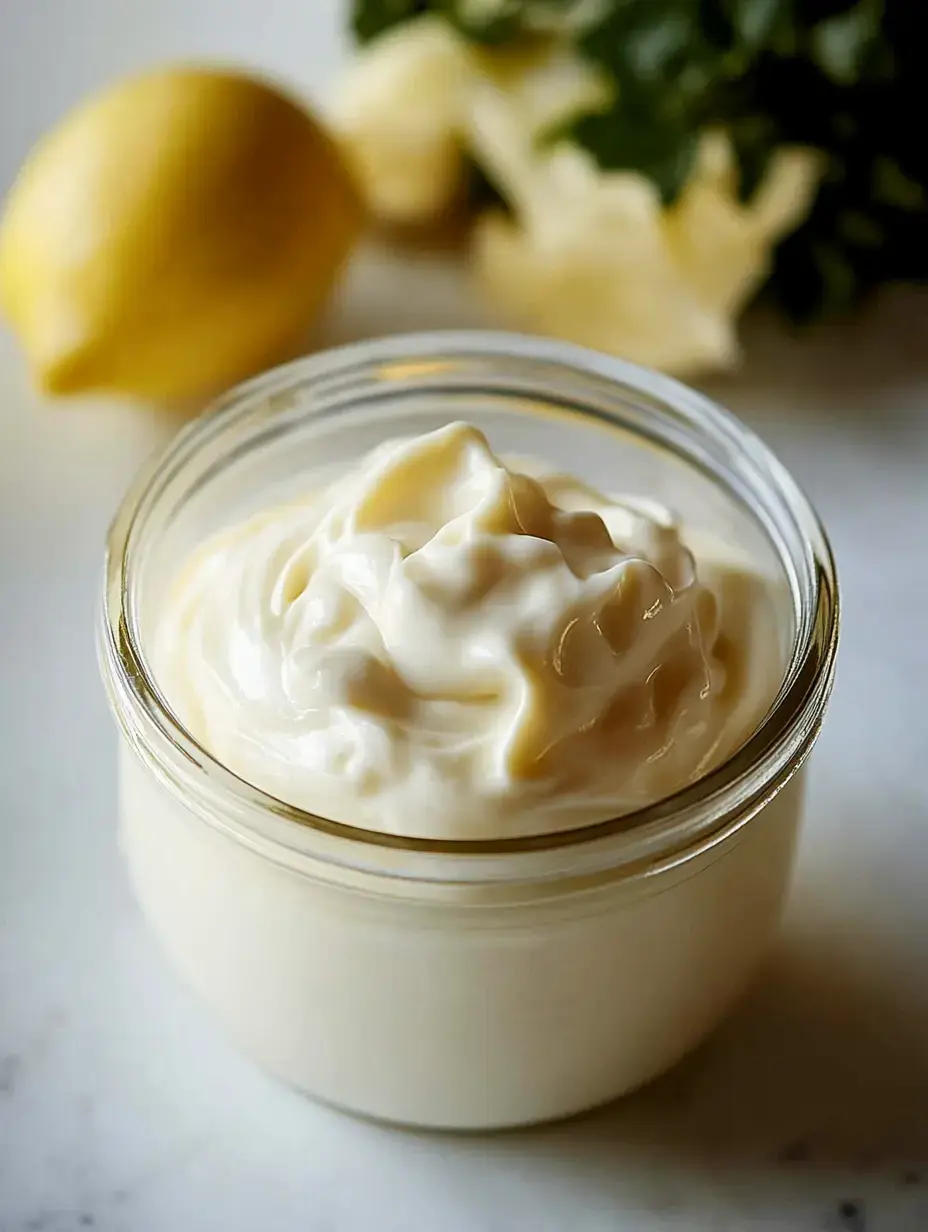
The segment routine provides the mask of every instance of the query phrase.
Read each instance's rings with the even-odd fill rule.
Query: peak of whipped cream
[[[756,653],[768,598],[759,578],[715,553],[703,577],[672,516],[652,501],[608,498],[570,477],[500,460],[476,427],[454,423],[424,436],[385,443],[334,482],[222,532],[201,545],[181,571],[158,619],[154,666],[169,702],[196,739],[239,776],[292,805],[364,829],[436,838],[499,838],[571,828],[633,810],[682,788],[737,747],[761,717],[777,684],[770,653]]]

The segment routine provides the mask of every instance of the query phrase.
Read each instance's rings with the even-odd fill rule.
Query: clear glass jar
[[[806,499],[771,453],[736,419],[675,381],[571,346],[499,334],[449,333],[386,339],[329,352],[271,372],[234,391],[181,434],[130,491],[111,529],[100,637],[102,672],[121,734],[121,836],[138,899],[176,967],[248,1051],[276,1074],[317,1097],[360,1113],[410,1124],[470,1129],[517,1125],[568,1115],[613,1098],[655,1077],[700,1042],[743,990],[775,931],[788,881],[800,813],[802,765],[816,737],[831,689],[838,631],[837,582],[826,537]],[[451,419],[466,419],[485,429],[497,451],[546,458],[608,491],[647,494],[670,504],[686,521],[746,550],[774,578],[782,613],[783,683],[764,721],[734,756],[691,787],[640,812],[580,830],[488,843],[413,840],[355,829],[303,813],[238,779],[183,729],[160,690],[147,654],[159,599],[181,560],[208,532],[306,488],[308,473],[346,464],[386,438],[432,429]]]

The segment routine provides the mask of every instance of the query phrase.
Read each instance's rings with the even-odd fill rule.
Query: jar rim
[[[288,864],[301,857],[404,879],[472,882],[515,879],[509,866],[520,856],[535,876],[560,875],[569,852],[573,871],[587,872],[618,863],[649,872],[705,849],[752,818],[800,766],[817,736],[833,680],[839,623],[839,599],[835,565],[827,536],[809,500],[770,449],[736,416],[684,384],[630,362],[562,342],[496,331],[433,331],[352,343],[282,364],[232,389],[180,431],[130,487],[113,520],[108,538],[99,654],[112,709],[129,741],[176,793],[193,794],[211,821],[269,857]],[[492,840],[432,839],[389,834],[331,821],[280,800],[236,775],[188,732],[163,695],[145,653],[133,600],[137,529],[168,477],[176,477],[214,434],[266,404],[271,416],[294,387],[334,385],[337,405],[339,383],[363,377],[398,382],[411,364],[416,373],[476,361],[499,365],[516,362],[535,372],[538,385],[528,392],[542,402],[548,396],[543,374],[554,372],[650,400],[733,452],[793,522],[810,586],[780,691],[757,728],[726,760],[681,790],[632,812],[574,829]],[[624,426],[607,412],[581,408],[617,428]],[[787,547],[773,535],[784,568],[789,565]],[[218,789],[223,807],[210,806]],[[693,466],[693,453],[679,454]]]

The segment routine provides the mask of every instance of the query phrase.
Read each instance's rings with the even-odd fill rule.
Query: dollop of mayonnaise
[[[769,598],[762,581],[740,565],[711,554],[701,577],[676,523],[665,509],[649,501],[609,499],[574,478],[501,462],[479,430],[462,422],[382,446],[337,481],[211,538],[186,562],[158,618],[154,667],[168,701],[195,738],[237,775],[280,799],[329,819],[376,831],[437,838],[487,839],[567,829],[624,813],[674,793],[734,751],[764,714],[776,687],[780,657],[769,641]]]

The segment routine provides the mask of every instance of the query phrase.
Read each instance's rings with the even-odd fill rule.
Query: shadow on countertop
[[[913,988],[904,996],[879,963],[861,959],[840,941],[793,932],[739,1010],[694,1056],[666,1077],[619,1103],[563,1124],[503,1136],[504,1154],[534,1177],[587,1190],[591,1204],[610,1206],[620,1186],[627,1202],[629,1177],[633,1177],[639,1208],[669,1214],[706,1209],[706,1195],[725,1194],[726,1210],[739,1192],[750,1209],[768,1199],[787,1221],[774,1226],[856,1232],[918,1232],[928,1229],[928,984]],[[796,1198],[793,1223],[784,1204],[784,1194]],[[821,1212],[821,1222],[809,1222],[809,1206]]]
[[[928,998],[925,987],[911,989],[909,998],[885,975],[824,944],[797,937],[782,947],[756,988],[733,1018],[682,1068],[630,1102],[598,1116],[610,1121],[617,1135],[634,1131],[638,1118],[661,1120],[662,1146],[701,1158],[749,1159],[786,1164],[820,1163],[860,1170],[897,1166],[907,1170],[928,1159]]]
[[[752,422],[758,416],[802,426],[812,423],[884,433],[887,428],[907,426],[912,412],[924,413],[925,384],[928,380],[928,289],[890,288],[852,315],[799,331],[794,330],[766,305],[757,305],[747,313],[740,325],[741,360],[732,370],[693,381],[708,394]],[[907,395],[920,389],[916,406]]]

